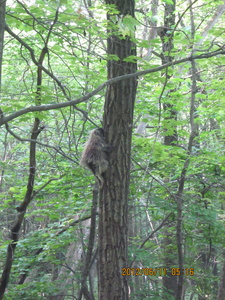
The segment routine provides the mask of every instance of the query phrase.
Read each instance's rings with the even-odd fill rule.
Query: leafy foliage
[[[179,64],[161,72],[150,73],[140,78],[134,114],[134,132],[133,136],[129,215],[129,260],[133,268],[164,268],[164,241],[167,236],[176,232],[177,208],[176,196],[185,162],[189,160],[182,197],[183,201],[182,223],[184,264],[185,269],[194,268],[194,276],[188,275],[184,278],[185,291],[187,299],[194,295],[215,299],[217,293],[219,277],[222,266],[219,262],[225,245],[224,216],[225,182],[224,125],[224,55],[197,60],[197,85],[195,93],[195,109],[194,118],[198,133],[195,138],[191,153],[187,150],[191,133],[190,114],[190,101],[192,94],[192,78],[190,63]],[[5,299],[47,299],[51,296],[65,293],[65,299],[76,297],[79,291],[82,265],[86,252],[90,224],[85,220],[90,214],[92,202],[92,188],[93,176],[79,166],[80,153],[90,130],[101,125],[102,120],[105,89],[95,96],[74,106],[53,110],[22,114],[7,124],[14,135],[6,128],[1,127],[0,197],[1,227],[0,266],[4,267],[10,229],[14,223],[17,208],[26,194],[29,168],[30,134],[35,117],[39,119],[43,128],[38,139],[36,157],[36,173],[33,196],[25,217],[18,242],[9,284]],[[138,61],[139,70],[145,70],[160,66],[162,56],[172,55],[175,60],[190,56],[193,48],[206,54],[224,48],[224,15],[208,32],[203,40],[203,35],[212,14],[216,12],[222,1],[213,1],[200,5],[194,4],[196,33],[192,36],[189,24],[190,10],[183,1],[177,1],[176,8],[177,27],[168,29],[173,33],[173,52],[162,52],[162,42],[156,30],[154,37],[146,33],[161,28],[164,15],[161,10],[154,14],[145,8],[150,4],[146,1],[136,1],[136,18],[122,16],[118,20],[116,7],[103,5],[100,1],[88,1],[36,1],[31,4],[26,1],[14,2],[7,7],[6,23],[18,38],[13,37],[8,29],[5,36],[1,101],[1,108],[6,116],[23,109],[37,104],[37,91],[41,89],[40,96],[41,105],[55,104],[77,99],[93,90],[106,80],[106,68],[108,59],[118,61],[119,57],[108,55],[106,45],[107,29],[112,28],[121,39],[131,37],[138,47],[138,56],[127,57],[126,61]],[[129,276],[131,299],[162,299],[163,287],[162,276]],[[37,62],[46,43],[49,50],[42,66],[49,72],[42,72],[42,86],[37,86]],[[93,258],[90,274],[90,284],[93,294],[97,296],[96,262]],[[179,139],[177,145],[164,145],[164,137],[173,135],[175,127]],[[168,229],[161,227],[145,241],[170,213]],[[165,105],[171,105],[176,113],[176,118],[171,118],[170,112],[164,109]],[[172,253],[177,253],[176,238],[167,248]],[[110,24],[105,16],[107,12],[116,18]],[[159,4],[171,5],[174,1],[166,0]],[[27,280],[21,284],[17,284],[24,274]],[[170,268],[178,268],[177,259]],[[66,285],[62,285],[62,281],[68,279]],[[157,26],[152,26],[152,21],[157,22]],[[57,12],[58,18],[53,26]]]

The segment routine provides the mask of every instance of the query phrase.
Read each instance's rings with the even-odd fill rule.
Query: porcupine
[[[109,152],[109,146],[106,144],[104,134],[104,130],[101,128],[97,128],[92,131],[88,140],[85,145],[80,162],[81,165],[90,169],[98,181],[99,183],[99,187],[102,188],[103,186],[104,181],[103,174],[108,168],[109,164],[108,160]]]

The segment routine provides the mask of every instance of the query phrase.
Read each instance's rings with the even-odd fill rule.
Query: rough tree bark
[[[127,278],[122,275],[122,268],[127,267],[127,214],[130,164],[131,142],[134,104],[136,92],[136,78],[131,78],[108,86],[106,94],[106,98],[104,112],[104,126],[108,142],[112,147],[112,151],[110,155],[109,168],[106,175],[104,187],[100,194],[99,213],[99,299],[103,300],[108,299],[119,299],[124,300],[128,299],[128,291]],[[108,60],[108,79],[122,75],[136,72],[136,63],[124,61],[124,59],[131,55],[136,55],[135,45],[129,36],[124,37],[114,32],[109,32],[109,36],[107,42],[108,49],[107,50],[109,55],[117,55],[119,60]],[[116,0],[106,0],[106,4],[114,4],[119,12],[116,16],[119,22],[123,22],[123,18],[129,15],[134,17],[134,0],[128,0],[124,1]],[[116,17],[108,16],[109,22]]]

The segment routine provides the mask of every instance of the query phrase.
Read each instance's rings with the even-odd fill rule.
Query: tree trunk
[[[175,237],[170,228],[175,226],[175,224],[170,224],[165,227],[164,233],[166,236],[163,241],[164,257],[164,266],[169,271],[167,275],[163,277],[163,293],[162,298],[167,299],[171,296],[175,298],[177,289],[177,280],[176,276],[173,276],[170,271],[172,267],[177,265],[177,254],[175,251],[174,246],[176,242]],[[175,10],[176,4],[174,0],[172,4],[165,3],[164,22],[164,27],[160,30],[159,34],[162,42],[162,65],[173,61],[172,51],[173,47],[173,32],[171,29],[175,24]],[[167,120],[176,123],[177,119],[177,112],[175,111],[171,102],[164,102],[163,105],[163,109],[167,114],[164,120],[167,121]],[[167,132],[164,137],[164,145],[171,146],[176,146],[178,138],[176,126],[174,126],[174,131],[169,134]],[[165,82],[164,87],[167,83],[167,82],[171,76],[167,74],[167,69],[165,73]],[[171,98],[170,94],[173,90],[167,91],[167,99]]]
[[[217,300],[225,300],[225,251],[224,249],[223,255],[224,261],[223,268],[221,272],[221,278],[220,282],[219,287],[217,298]]]
[[[3,51],[4,39],[5,23],[5,12],[6,4],[6,0],[4,1],[0,1],[0,90],[1,92],[1,87],[2,71],[2,63]]]
[[[112,147],[112,151],[110,155],[109,168],[107,172],[103,189],[100,193],[99,216],[99,299],[103,300],[108,299],[119,299],[124,300],[128,299],[128,291],[127,278],[122,275],[122,268],[127,268],[127,233],[128,229],[127,218],[127,214],[129,182],[131,143],[134,103],[136,92],[136,79],[129,79],[110,85],[107,90],[104,112],[104,127],[108,142]],[[110,32],[107,42],[109,55],[117,55],[119,60],[108,60],[108,78],[136,72],[136,63],[130,62],[125,62],[124,59],[131,55],[136,55],[135,45],[129,36],[123,37]],[[116,16],[122,23],[124,16],[129,15],[134,16],[134,3],[132,0],[124,1],[113,1],[107,0],[105,4],[115,4],[120,13]],[[110,17],[108,14],[108,19],[110,22]]]
[[[31,139],[29,153],[29,173],[27,187],[25,195],[22,203],[17,208],[18,214],[15,222],[11,229],[10,233],[12,242],[8,245],[7,250],[6,262],[5,263],[0,281],[0,300],[2,300],[6,289],[8,284],[13,262],[14,258],[14,255],[19,237],[21,226],[24,220],[24,215],[25,217],[26,210],[33,198],[34,184],[35,177],[36,173],[36,145],[37,147],[36,141],[40,133],[43,129],[43,127],[40,127],[40,119],[35,116],[31,134]],[[39,65],[37,69],[37,88],[35,100],[37,107],[40,103],[41,97],[42,71],[42,66],[44,58],[47,53],[46,47],[42,49],[41,54],[39,58]],[[10,131],[9,125],[6,123],[6,130]]]

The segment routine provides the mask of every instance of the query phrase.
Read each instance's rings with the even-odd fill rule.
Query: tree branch
[[[161,222],[157,228],[152,231],[142,243],[139,247],[139,249],[143,248],[143,247],[148,240],[152,238],[157,231],[163,227],[170,217],[171,216],[175,214],[172,211],[171,213],[167,215],[165,219]]]
[[[54,80],[62,91],[67,100],[71,101],[70,100],[70,99],[66,92],[66,91],[60,80],[47,69],[38,61],[37,61],[35,57],[34,50],[25,42],[9,28],[7,24],[5,26],[5,30],[13,37],[23,46],[27,49],[30,53],[31,58],[34,64],[43,71],[51,78]],[[58,15],[56,12],[56,19]],[[47,40],[45,43],[45,47],[46,45],[46,44]],[[49,33],[50,35],[50,30]],[[50,29],[51,31],[51,28]]]
[[[201,34],[202,38],[196,43],[195,48],[200,46],[203,42],[209,31],[210,30],[211,30],[218,21],[221,16],[222,16],[225,10],[225,0],[224,2],[223,0],[224,4],[218,6],[216,11],[215,12],[213,16],[206,26]]]
[[[57,153],[76,164],[78,164],[78,162],[65,154],[63,151],[56,147],[33,139],[22,138],[13,132],[9,127],[7,123],[5,125],[7,132],[9,132],[13,137],[22,142],[33,142],[44,147],[46,147],[52,149]],[[1,113],[1,109],[0,111]]]
[[[172,212],[168,214],[164,220],[160,223],[158,227],[151,232],[138,248],[139,249],[143,248],[143,247],[148,240],[153,237],[155,233],[159,230],[166,224],[170,217],[174,215],[174,213]],[[132,266],[132,265],[136,259],[136,254],[134,258],[131,262],[130,261],[129,268],[133,267]]]
[[[225,49],[224,51],[222,46],[219,50],[201,54],[202,55],[191,55],[187,57],[171,62],[169,62],[158,67],[141,71],[135,73],[129,74],[124,75],[113,78],[106,81],[95,89],[84,96],[77,99],[66,102],[53,104],[35,106],[31,106],[20,110],[8,116],[0,118],[0,126],[22,115],[26,114],[30,112],[43,111],[53,110],[76,105],[87,100],[92,97],[98,93],[106,87],[117,82],[131,78],[144,76],[144,75],[157,72],[169,67],[177,65],[194,60],[199,59],[205,59],[216,56],[225,54]],[[52,78],[58,82],[59,80],[45,68],[42,66],[39,67]],[[33,51],[30,47],[33,56],[34,56]],[[35,60],[38,66],[39,66],[38,62]],[[70,98],[67,96],[65,97],[68,99]],[[60,81],[60,85],[62,85],[61,83]]]

